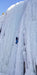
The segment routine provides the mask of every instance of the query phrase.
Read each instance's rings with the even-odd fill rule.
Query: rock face
[[[36,70],[37,62],[37,1],[35,0],[25,0],[23,1],[22,1],[13,5],[7,9],[6,13],[0,17],[1,21],[0,19],[0,30],[1,28],[0,33],[0,75],[25,75],[23,74],[28,75],[33,75],[37,74],[36,72],[37,68]],[[18,42],[16,45],[16,37],[18,37]]]

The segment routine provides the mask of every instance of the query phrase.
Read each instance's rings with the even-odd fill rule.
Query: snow
[[[0,63],[1,65],[0,65],[0,71],[8,74],[7,74],[14,75],[15,72],[15,62],[16,62],[16,58],[17,56],[16,55],[17,55],[17,47],[19,46],[15,44],[15,40],[17,35],[18,36],[19,33],[19,27],[20,27],[19,21],[20,21],[22,15],[22,12],[23,12],[23,3],[20,3],[16,5],[14,8],[11,9],[11,11],[8,11],[6,12],[4,21],[3,20],[2,33],[1,33],[1,37],[0,37]],[[16,21],[17,21],[17,24]],[[20,7],[18,8],[18,7]],[[11,15],[9,16],[9,15]],[[16,11],[15,10],[16,10]],[[21,11],[20,10],[21,10]],[[19,11],[20,11],[20,12]],[[19,12],[19,13],[18,12]],[[12,15],[11,14],[12,14]],[[20,15],[20,16],[19,15]],[[19,17],[18,16],[19,16]],[[5,34],[5,35],[4,35]]]
[[[35,71],[36,73],[35,65],[37,65],[37,1],[36,0],[32,1],[34,0],[25,0],[20,2],[19,2],[9,7],[6,12],[5,15],[0,16],[0,28],[3,28],[1,29],[0,38],[0,75],[24,75],[24,70],[23,72],[24,68],[23,62],[27,63],[25,65],[26,70],[25,75],[35,75],[36,74]],[[18,37],[19,38],[18,43],[17,45],[16,42],[16,37]]]
[[[9,11],[16,6],[24,2],[25,1],[21,1],[17,3],[10,6],[7,10],[8,11]]]

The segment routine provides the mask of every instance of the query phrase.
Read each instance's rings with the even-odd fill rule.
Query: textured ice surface
[[[24,74],[23,71],[23,63],[25,60],[26,64],[26,71],[25,75],[35,75],[34,70],[36,73],[35,69],[35,65],[37,65],[37,1],[35,0],[24,0],[24,1],[17,3],[7,9],[7,11],[4,16],[0,16],[0,28],[2,28],[0,36],[0,75],[23,75]],[[16,43],[16,37],[20,38],[19,39],[19,41],[17,45]]]

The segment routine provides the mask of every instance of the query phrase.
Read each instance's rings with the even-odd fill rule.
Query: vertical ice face
[[[18,30],[19,31],[20,24],[20,20],[23,12],[23,3],[20,2],[20,4],[16,4],[14,8],[13,8],[9,11],[7,11],[7,14],[4,21],[5,21],[3,27],[4,27],[2,31],[2,37],[5,30],[5,37],[3,38],[1,38],[2,43],[1,41],[0,45],[1,49],[0,50],[0,65],[1,63],[0,67],[0,71],[6,73],[10,74],[9,73],[11,74],[9,75],[14,75],[14,67],[16,63],[15,64],[15,60],[16,56],[15,58],[16,54],[16,48],[17,46],[15,44],[15,40],[16,36],[19,36],[16,34],[19,34]],[[14,55],[14,60],[13,58]],[[21,11],[20,12],[20,10],[21,10]],[[18,49],[17,48],[17,50],[18,50]],[[11,55],[11,53],[12,53],[12,54]],[[21,57],[20,56],[20,58],[21,58]]]
[[[37,64],[36,60],[37,62],[37,40],[36,42],[37,34],[37,0],[31,0],[31,27],[30,25],[31,31],[31,36],[30,34],[31,40],[31,48],[33,57],[34,63],[35,64],[36,63]]]
[[[26,45],[27,49],[27,56],[28,54],[27,58],[28,62],[28,66],[32,68],[31,69],[34,67],[31,67],[33,63],[34,66],[36,61],[37,63],[37,45],[36,47],[37,43],[36,41],[37,33],[37,0],[29,0],[26,8],[25,14],[25,18],[23,19],[25,19],[25,23],[24,23],[26,27],[26,34],[27,46]],[[30,63],[31,66],[29,66]],[[24,2],[25,2],[25,1],[24,0]],[[36,60],[35,61],[35,59],[36,59]]]
[[[37,43],[36,41],[37,33],[36,34],[37,30],[36,32],[37,26],[37,0],[31,0],[31,24],[30,29],[31,27],[31,34],[30,32],[31,36],[30,34],[31,40],[31,44],[30,42],[31,47],[33,60],[34,62],[33,61],[34,67],[35,69],[35,66],[37,58],[37,45],[36,47]]]
[[[4,27],[2,31],[2,37],[5,30],[5,34],[6,34],[3,40],[2,39],[1,37],[1,41],[3,42],[0,42],[0,71],[4,73],[8,73],[8,75],[10,74],[11,75],[23,75],[23,50],[25,49],[23,45],[23,41],[25,42],[24,45],[26,42],[26,47],[27,57],[26,64],[28,67],[27,66],[28,74],[26,75],[29,75],[30,73],[30,71],[31,73],[35,67],[35,60],[37,65],[37,0],[24,0],[24,1],[22,4],[20,1],[20,4],[18,3],[13,6],[12,6],[7,10],[7,14],[4,16],[6,16],[4,22],[5,20],[3,27]],[[15,43],[15,38],[18,37],[19,39],[18,44]],[[24,41],[23,39],[23,32],[24,33]],[[32,73],[31,74],[32,75]]]
[[[37,19],[37,0],[31,0],[31,6],[32,16],[32,20],[36,21]]]

